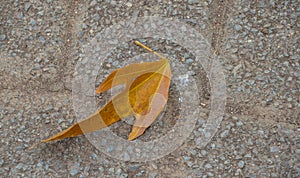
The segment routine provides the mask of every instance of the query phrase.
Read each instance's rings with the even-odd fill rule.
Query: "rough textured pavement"
[[[299,0],[264,0],[254,1],[238,0],[176,1],[142,1],[138,2],[128,1],[123,2],[94,0],[85,2],[81,1],[28,0],[24,1],[3,0],[0,4],[0,124],[1,145],[0,156],[0,177],[189,177],[300,177],[300,121],[299,117],[300,79],[300,23],[299,19],[300,5]],[[199,31],[210,42],[212,53],[221,56],[220,61],[225,70],[227,87],[227,103],[224,118],[218,131],[207,146],[200,148],[194,146],[200,131],[196,127],[185,144],[170,154],[160,159],[144,163],[124,162],[113,159],[95,148],[84,136],[37,146],[36,148],[28,149],[31,145],[66,128],[76,121],[72,103],[72,82],[75,65],[83,59],[82,45],[94,37],[100,34],[103,29],[126,18],[133,16],[150,16],[152,15],[181,19]],[[121,55],[129,49],[122,49],[115,51],[111,59],[106,63],[103,73],[107,74],[113,69],[120,66],[127,54]],[[205,119],[209,108],[209,84],[199,89],[205,107],[200,116]],[[183,47],[179,48],[174,57],[185,57],[181,61],[187,65],[194,66],[194,56],[182,55]],[[165,123],[159,123],[142,138],[148,139],[161,129],[173,125],[165,121]],[[165,45],[154,39],[148,39],[148,44],[162,50]],[[126,138],[128,126],[125,132],[115,127],[117,133]],[[203,81],[207,82],[207,78],[196,74],[200,83]],[[139,49],[129,42],[129,48],[138,52]],[[163,52],[173,52],[171,46]],[[170,98],[169,105],[178,100]]]

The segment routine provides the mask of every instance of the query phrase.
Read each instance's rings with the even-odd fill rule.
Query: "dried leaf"
[[[168,99],[168,93],[170,84],[171,74],[170,66],[167,59],[146,46],[136,41],[135,43],[152,52],[161,58],[161,60],[154,62],[135,63],[113,71],[96,90],[97,94],[107,91],[113,87],[121,84],[125,84],[125,89],[98,111],[82,121],[75,124],[54,136],[42,141],[43,142],[58,140],[69,137],[74,137],[86,133],[92,132],[108,126],[118,121],[122,118],[129,116],[134,115],[136,119],[131,132],[128,137],[128,140],[132,140],[143,134],[146,128],[150,126],[161,112],[166,104]]]

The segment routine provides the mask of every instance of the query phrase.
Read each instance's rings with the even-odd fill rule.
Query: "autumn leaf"
[[[96,90],[97,94],[105,92],[113,87],[121,84],[125,84],[125,89],[111,100],[103,107],[99,110],[85,119],[73,125],[60,133],[42,141],[45,142],[62,139],[70,137],[74,137],[82,134],[92,132],[108,126],[128,116],[135,116],[135,121],[131,131],[128,137],[128,140],[132,140],[142,135],[145,131],[155,120],[161,112],[166,104],[168,99],[168,93],[170,84],[171,74],[170,66],[168,60],[158,53],[137,41],[134,43],[144,48],[158,56],[161,60],[153,62],[136,63],[131,64],[123,68],[118,69],[112,72]]]

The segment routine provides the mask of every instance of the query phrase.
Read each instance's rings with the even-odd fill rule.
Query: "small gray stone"
[[[249,80],[248,84],[249,82],[249,85],[252,85],[256,82],[253,80]]]
[[[113,152],[114,150],[114,146],[112,145],[110,146],[109,146],[107,151],[109,152]]]
[[[31,3],[26,3],[24,7],[24,10],[27,12],[30,8],[31,7]]]
[[[207,169],[211,169],[212,168],[211,163],[210,165],[209,163],[205,165],[206,170]]]
[[[238,52],[238,48],[233,48],[230,50],[234,53]]]
[[[206,150],[202,150],[200,151],[201,155],[205,156],[207,154]]]
[[[156,178],[157,177],[157,173],[151,173],[150,176],[150,178]]]
[[[114,66],[118,67],[119,65],[119,61],[115,61],[111,64]]]
[[[47,105],[44,111],[49,111],[53,110],[53,105]]]
[[[52,30],[49,28],[48,28],[44,31],[47,33],[51,33]]]
[[[129,8],[130,8],[134,5],[130,2],[128,2],[124,4]]]
[[[226,130],[222,132],[221,135],[222,138],[227,137],[229,135],[229,131],[227,130]]]
[[[30,22],[32,26],[35,26],[36,25],[36,21],[33,19],[32,18]]]
[[[251,158],[251,153],[247,153],[244,157],[249,158]]]
[[[199,2],[198,0],[188,0],[188,4],[200,3]]]
[[[44,10],[41,11],[40,12],[39,10],[38,15],[43,16],[44,14]]]
[[[154,169],[158,169],[158,168],[156,164],[151,164]]]
[[[299,55],[296,54],[292,56],[291,55],[291,59],[295,60],[300,58]]]
[[[22,12],[21,12],[19,13],[18,13],[17,17],[20,19],[22,19],[24,16]]]
[[[215,149],[215,144],[213,142],[211,145],[212,150],[213,149]]]
[[[279,150],[280,149],[276,146],[271,146],[270,148],[270,152],[278,152]]]
[[[131,165],[133,166],[129,166],[128,170],[133,171],[138,170],[136,169],[140,168],[140,165]]]
[[[198,137],[201,133],[199,131],[195,130],[193,132],[196,137]]]
[[[3,42],[6,38],[6,35],[4,34],[1,35],[1,39]]]
[[[121,174],[120,178],[127,178],[128,176],[128,174],[126,173],[122,173],[124,174]]]
[[[103,170],[105,169],[101,166],[97,169],[101,172],[105,171]]]
[[[188,167],[192,167],[193,166],[193,162],[189,161],[187,163]]]
[[[236,124],[237,127],[239,127],[243,125],[244,124],[240,121],[239,120]]]
[[[114,168],[112,167],[111,169],[110,167],[108,171],[111,173],[114,173]]]
[[[95,160],[98,159],[98,155],[94,153],[92,153],[90,157],[91,158]]]
[[[130,159],[130,158],[129,154],[125,152],[124,155],[124,159],[125,161],[129,161]]]
[[[199,145],[200,144],[202,140],[200,136],[199,138],[196,139],[196,145]]]
[[[242,30],[242,26],[237,24],[238,25],[234,25],[236,26],[234,27],[236,31],[238,31]]]
[[[0,165],[1,167],[4,163],[4,159],[1,159],[0,161]]]
[[[245,164],[244,161],[243,162],[242,160],[238,162],[238,166],[239,168],[243,168]]]
[[[225,160],[224,164],[229,164],[230,162],[230,160]]]
[[[189,59],[191,58],[187,59],[186,62],[185,60],[186,64],[189,64],[193,62],[193,59]]]
[[[116,175],[119,176],[120,176],[122,171],[120,168],[118,170],[117,168]]]
[[[20,163],[15,167],[18,169],[22,169],[23,168],[23,164],[21,163]]]
[[[90,6],[93,6],[97,4],[96,0],[92,0],[90,3]]]
[[[183,159],[186,161],[190,160],[190,157],[186,156],[183,156]]]
[[[192,155],[196,155],[197,153],[197,151],[196,150],[192,150],[190,151]]]
[[[206,174],[211,177],[215,176],[214,175],[213,173],[209,172]]]
[[[74,169],[70,171],[71,176],[76,176],[74,175],[78,174],[78,170],[76,169]]]
[[[40,42],[44,44],[45,44],[46,40],[43,36],[40,36],[39,39]]]
[[[135,175],[137,176],[142,176],[145,171],[144,170],[140,171],[140,172]]]

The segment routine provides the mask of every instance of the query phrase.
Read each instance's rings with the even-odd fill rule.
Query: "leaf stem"
[[[151,52],[159,57],[163,59],[167,59],[165,57],[153,50],[149,47],[136,40],[135,39],[134,43],[139,46],[140,46],[145,49]]]

